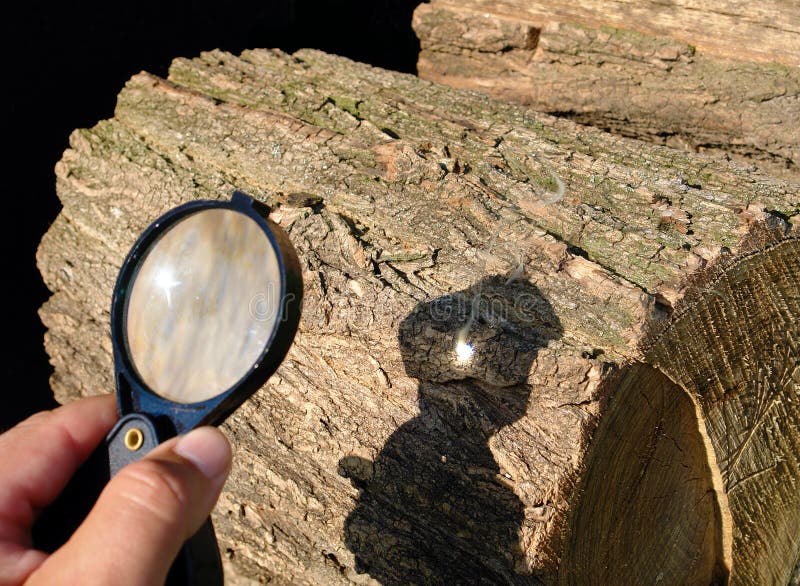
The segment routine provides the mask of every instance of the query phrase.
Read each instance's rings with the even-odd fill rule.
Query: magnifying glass
[[[299,261],[286,233],[267,218],[268,209],[245,194],[235,192],[230,201],[194,201],[173,209],[156,220],[137,240],[120,270],[112,301],[111,329],[120,420],[56,503],[48,509],[34,528],[34,546],[52,552],[63,544],[86,516],[106,481],[125,465],[139,459],[163,441],[201,425],[218,425],[264,383],[281,363],[294,338],[301,312],[302,282]],[[222,584],[222,568],[211,520],[185,545],[169,575],[168,584]]]

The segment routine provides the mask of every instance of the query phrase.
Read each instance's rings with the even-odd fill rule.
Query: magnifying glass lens
[[[231,209],[206,209],[192,214],[174,224],[146,252],[133,279],[127,301],[125,329],[128,353],[141,380],[152,390],[164,398],[181,403],[194,403],[210,399],[229,389],[253,368],[269,342],[279,317],[281,286],[278,259],[274,248],[261,227],[249,216]]]

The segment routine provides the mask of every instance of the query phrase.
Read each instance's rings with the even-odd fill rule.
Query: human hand
[[[125,467],[108,483],[91,512],[69,541],[51,555],[32,549],[31,530],[36,515],[57,497],[78,468],[101,442],[117,420],[116,405],[111,395],[78,401],[48,412],[36,414],[0,436],[0,585],[35,584],[116,584],[145,585],[162,584],[173,561],[185,541],[197,531],[211,512],[230,469],[231,448],[223,434],[215,428],[203,427],[160,445],[141,460]]]

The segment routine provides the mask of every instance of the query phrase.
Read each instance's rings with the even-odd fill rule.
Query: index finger
[[[0,436],[0,540],[6,539],[19,542],[27,537],[36,512],[54,500],[66,485],[77,469],[100,443],[117,419],[116,404],[112,395],[106,395],[77,401],[50,411],[41,412],[29,418]]]

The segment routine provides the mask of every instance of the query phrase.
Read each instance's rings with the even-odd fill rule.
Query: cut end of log
[[[724,493],[715,484],[713,462],[708,461],[708,448],[697,422],[702,421],[690,396],[658,370],[637,362],[624,368],[608,382],[613,388],[613,399],[594,436],[581,483],[576,491],[577,505],[572,509],[564,544],[560,578],[561,584],[576,584],[589,575],[600,584],[725,584],[730,572],[730,527]]]
[[[646,350],[647,359],[697,399],[729,505],[732,524],[732,576],[743,583],[787,583],[798,556],[798,529],[800,522],[800,320],[800,240],[795,237],[764,244],[765,236],[756,251],[720,262],[718,267],[698,283],[665,331]]]
[[[577,584],[582,576],[591,575],[606,583],[725,583],[730,579],[742,583],[787,583],[795,566],[800,512],[799,404],[800,398],[800,239],[783,239],[773,231],[758,230],[752,236],[753,251],[734,258],[723,258],[694,282],[672,318],[644,347],[645,364],[632,362],[607,381],[613,395],[593,437],[565,534],[560,582]]]

